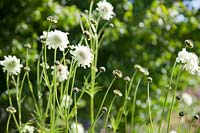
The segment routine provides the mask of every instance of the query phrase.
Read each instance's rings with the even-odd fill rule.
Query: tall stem
[[[171,117],[172,113],[175,100],[176,94],[176,93],[178,86],[180,76],[183,69],[182,67],[178,74],[176,82],[176,85],[174,89],[173,97],[171,102],[170,111],[168,115],[168,121],[167,125],[168,123],[167,127],[167,131],[168,133],[170,129],[170,125]]]
[[[163,107],[161,115],[161,119],[159,124],[158,133],[162,132],[161,131],[161,128],[163,120],[165,110],[168,98],[169,92],[171,88],[172,81],[174,73],[174,71],[176,67],[176,60],[173,66],[172,72],[170,78],[169,85],[169,89],[168,87],[167,92],[165,98]]]
[[[148,102],[149,118],[150,120],[151,129],[153,133],[154,133],[154,128],[151,114],[151,107],[150,94],[150,82],[148,82],[147,88]]]
[[[132,105],[133,103],[132,108],[131,123],[131,132],[133,132],[134,123],[135,115],[135,107],[136,101],[137,93],[140,83],[142,79],[143,78],[140,78],[137,83],[137,85],[135,89],[133,100],[133,101]]]

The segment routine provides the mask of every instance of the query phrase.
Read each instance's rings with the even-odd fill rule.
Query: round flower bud
[[[127,76],[123,78],[125,81],[130,82],[130,78],[131,77]]]
[[[115,90],[117,89],[113,90],[113,93],[118,96],[121,97],[122,95],[122,94],[120,90]]]
[[[108,25],[113,28],[115,26],[111,23]]]
[[[145,68],[144,68],[139,65],[134,65],[134,68],[142,73],[147,76],[149,75],[149,71]]]
[[[151,77],[147,77],[147,81],[150,82],[152,82],[152,78]]]
[[[57,19],[56,18],[52,16],[48,16],[47,19],[50,23],[52,23],[56,24],[57,23]]]
[[[113,72],[112,72],[115,77],[118,78],[122,78],[123,76],[122,72],[119,70],[113,70]]]
[[[75,87],[73,89],[74,94],[75,93],[77,93],[81,91],[79,88]]]
[[[112,125],[109,124],[107,127],[110,129],[112,129]]]
[[[194,115],[193,118],[197,120],[199,119],[199,115]]]
[[[181,111],[180,113],[179,111],[179,116],[182,117],[185,115],[183,111]]]
[[[28,43],[23,46],[30,49],[31,47],[32,46]]]
[[[193,48],[193,44],[192,40],[187,39],[186,41],[185,39],[185,43],[186,47],[191,48]]]
[[[86,36],[87,40],[91,40],[91,35],[89,31],[85,31],[82,33]]]
[[[180,96],[176,96],[176,100],[181,100],[181,97]]]
[[[103,113],[106,113],[107,111],[107,107],[103,107],[102,110]]]
[[[24,67],[25,72],[26,71],[30,71],[30,68],[28,67]]]
[[[16,113],[16,109],[14,107],[10,106],[7,108],[6,107],[6,111],[13,114],[14,113]]]
[[[100,72],[105,72],[106,70],[106,68],[105,67],[101,67],[99,68]]]

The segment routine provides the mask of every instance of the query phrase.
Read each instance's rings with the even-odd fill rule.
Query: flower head
[[[61,103],[61,106],[67,108],[71,106],[73,101],[71,97],[68,95],[64,95]]]
[[[185,104],[186,103],[187,105],[191,105],[193,103],[192,96],[187,93],[183,93],[182,96],[182,98]]]
[[[58,64],[56,67],[56,76],[58,81],[61,82],[67,79],[69,74],[68,69],[68,67],[61,64]]]
[[[20,60],[15,57],[17,56],[13,56],[9,55],[8,56],[4,56],[4,60],[2,61],[0,61],[0,65],[4,66],[3,67],[3,71],[5,72],[6,70],[10,75],[14,75],[12,74],[17,75],[20,73],[21,69],[23,66],[24,65],[20,64]]]
[[[174,130],[172,130],[168,133],[178,133]]]
[[[197,73],[198,71],[199,65],[198,67],[199,61],[198,56],[195,54],[191,52],[186,51],[186,48],[183,48],[182,51],[181,50],[178,54],[178,57],[176,58],[176,62],[181,63],[185,64],[184,65],[184,69],[190,73],[193,74]]]
[[[93,59],[93,55],[91,49],[89,47],[85,46],[77,45],[79,46],[74,46],[75,49],[70,51],[70,52],[75,60],[76,61],[77,61],[78,66],[85,68],[87,67],[85,66],[90,67],[90,63],[91,64]]]
[[[41,39],[45,39],[47,37],[46,43],[46,45],[47,45],[49,49],[55,49],[59,48],[60,51],[64,51],[65,47],[66,49],[68,44],[69,44],[68,35],[67,37],[68,33],[64,33],[64,32],[57,30],[53,30],[55,31],[50,31],[48,34],[48,38],[47,36],[47,32],[45,31],[44,31],[42,36],[40,36]]]
[[[77,123],[77,125],[76,125],[75,121],[73,124],[72,122],[71,129],[71,133],[84,133],[84,126],[83,128],[82,124]],[[77,129],[76,130],[76,128],[77,128]]]
[[[113,6],[108,2],[105,0],[101,1],[97,3],[97,8],[96,9],[100,14],[104,20],[111,20],[109,19],[113,18],[114,14],[113,10]]]
[[[34,133],[34,127],[33,126],[25,125],[22,130],[22,133]]]

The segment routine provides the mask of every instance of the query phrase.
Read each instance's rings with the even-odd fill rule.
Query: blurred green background
[[[100,49],[98,66],[105,66],[108,70],[99,80],[101,86],[108,85],[112,78],[112,74],[111,73],[113,69],[119,69],[123,71],[124,75],[131,76],[134,71],[133,67],[136,63],[149,69],[150,75],[153,79],[151,95],[155,100],[151,101],[156,105],[155,110],[161,108],[164,97],[166,87],[169,80],[169,76],[178,51],[180,51],[184,46],[184,40],[189,39],[193,40],[195,47],[191,50],[200,56],[200,0],[185,1],[173,0],[108,0],[113,5],[116,16],[112,21],[114,28],[108,28],[105,32],[106,36]],[[57,17],[58,23],[52,27],[54,29],[69,32],[69,37],[71,44],[76,44],[80,39],[81,31],[79,26],[80,14],[89,8],[90,0],[5,0],[0,0],[0,60],[2,60],[4,55],[15,55],[19,58],[25,61],[25,50],[24,45],[29,42],[32,46],[30,53],[29,59],[31,66],[32,81],[35,82],[35,67],[36,63],[35,61],[41,48],[41,44],[38,37],[48,28],[48,23],[46,19],[49,15]],[[8,105],[8,100],[6,96],[5,74],[0,68],[0,132],[4,131],[7,118],[7,114],[5,110]],[[179,90],[190,88],[193,88],[190,92],[198,98],[200,94],[198,91],[199,83],[199,77],[190,75],[185,72],[181,78],[181,82]],[[137,122],[142,120],[146,113],[139,110],[143,108],[143,103],[146,103],[146,95],[145,86],[146,82],[144,80],[144,86],[140,88],[138,97],[141,99],[137,106],[138,114]],[[30,106],[32,101],[28,98],[30,95],[28,90],[24,90],[24,95],[27,95],[23,105],[24,109],[24,116],[30,116],[31,107]],[[116,88],[123,89],[121,82],[115,84]],[[97,97],[96,105],[99,102]],[[96,8],[96,3],[94,7]]]

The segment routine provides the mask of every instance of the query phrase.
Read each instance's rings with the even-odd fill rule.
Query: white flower
[[[64,32],[57,30],[53,30],[55,31],[50,31],[48,34],[47,40],[46,41],[46,45],[47,45],[49,49],[55,49],[59,48],[60,51],[64,51],[65,47],[66,49],[68,44],[69,44],[68,35],[67,37],[68,33],[64,33]],[[42,36],[39,37],[42,39],[46,39],[47,33],[48,32],[44,31]]]
[[[187,93],[183,93],[182,96],[184,103],[188,104],[186,105],[191,105],[193,101],[192,98],[192,96]]]
[[[172,130],[168,133],[178,133],[174,130]]]
[[[100,14],[104,20],[111,20],[109,19],[113,18],[114,12],[113,11],[113,7],[110,3],[105,0],[101,1],[97,3],[97,8],[96,9]]]
[[[15,74],[13,75],[18,75],[20,73],[21,69],[23,66],[24,65],[20,64],[20,59],[17,59],[16,56],[15,56],[7,55],[9,56],[4,56],[4,60],[2,61],[0,61],[0,65],[4,66],[3,67],[3,71],[5,72],[6,70],[10,75]]]
[[[83,128],[82,124],[77,123],[77,130],[76,127],[76,123],[74,123],[76,122],[72,123],[71,128],[71,133],[84,133],[84,126]]]
[[[199,69],[198,63],[199,65],[199,60],[197,55],[191,52],[186,51],[186,48],[183,48],[182,51],[181,50],[178,54],[178,57],[176,58],[176,62],[181,63],[185,64],[184,65],[184,69],[192,74],[194,74],[198,72],[198,67]]]
[[[93,59],[93,55],[91,49],[89,47],[85,46],[77,45],[79,46],[74,46],[75,50],[74,51],[70,51],[70,53],[74,56],[72,57],[76,60],[74,61],[77,61],[78,66],[85,68],[86,68],[86,66],[90,67],[90,63],[91,64]]]
[[[64,95],[61,103],[61,107],[63,107],[67,108],[71,106],[73,101],[71,97],[68,95]]]
[[[68,67],[61,64],[58,64],[56,67],[56,76],[58,81],[61,82],[67,79],[69,74],[68,69]],[[52,74],[54,73],[53,71]]]
[[[23,133],[34,133],[34,127],[33,126],[25,125],[22,130]]]

